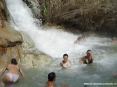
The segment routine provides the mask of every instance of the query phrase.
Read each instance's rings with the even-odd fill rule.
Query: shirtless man
[[[22,77],[24,77],[23,73],[19,66],[18,65],[18,64],[15,58],[14,57],[11,61],[11,64],[8,64],[8,65],[3,71],[0,77],[0,78],[3,77],[2,80],[5,84],[14,83],[16,83],[19,79],[20,73]]]
[[[62,65],[62,68],[67,69],[65,68],[70,68],[71,67],[71,63],[68,59],[68,54],[64,54],[63,56],[63,60],[60,64],[61,67]]]
[[[53,72],[52,72],[48,74],[48,79],[47,86],[45,87],[55,87],[56,74]]]
[[[86,55],[86,56],[82,58],[80,62],[84,64],[89,64],[93,63],[92,51],[91,50],[87,50]]]

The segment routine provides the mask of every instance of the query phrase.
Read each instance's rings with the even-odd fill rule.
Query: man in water
[[[56,74],[53,72],[52,72],[48,74],[48,79],[47,86],[45,87],[55,87]]]
[[[11,58],[11,64],[8,64],[8,65],[3,71],[0,77],[0,78],[3,77],[2,80],[7,86],[9,83],[16,83],[19,79],[20,73],[22,77],[24,77],[23,73],[21,69],[18,65],[17,61],[14,57],[12,60]],[[6,73],[6,71],[7,71],[7,72]]]
[[[71,63],[69,59],[68,61],[68,54],[64,54],[63,56],[63,60],[60,64],[61,67],[62,65],[62,68],[67,69],[65,68],[70,68],[71,67]]]
[[[93,62],[92,51],[91,50],[87,50],[86,55],[86,56],[82,58],[80,62],[84,64],[92,64]]]

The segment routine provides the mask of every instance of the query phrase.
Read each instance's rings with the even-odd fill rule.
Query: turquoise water
[[[22,80],[13,87],[45,87],[45,85],[47,81],[47,77],[48,73],[52,71],[56,72],[57,77],[56,80],[57,87],[84,87],[83,83],[115,83],[117,82],[117,78],[113,76],[114,75],[112,74],[117,72],[117,67],[116,69],[117,63],[117,53],[116,55],[117,50],[117,46],[95,46],[95,48],[93,48],[93,52],[95,57],[94,59],[95,59],[94,63],[90,65],[80,65],[78,61],[80,59],[78,58],[74,58],[75,61],[72,61],[72,68],[64,70],[59,67],[59,61],[61,61],[61,59],[54,59],[52,60],[50,65],[42,67],[43,68],[35,68],[25,69],[24,71],[26,76],[24,80]],[[117,87],[117,86],[85,86],[88,87]]]

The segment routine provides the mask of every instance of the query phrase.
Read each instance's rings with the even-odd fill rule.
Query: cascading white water
[[[33,15],[31,11],[25,3],[21,0],[6,0],[6,3],[11,16],[11,24],[12,22],[13,26],[16,26],[15,30],[21,31],[25,33],[32,39],[35,44],[35,46],[38,50],[43,52],[49,55],[50,56],[58,58],[63,57],[61,56],[65,53],[67,53],[69,54],[71,58],[79,58],[87,51],[85,50],[92,49],[97,45],[100,46],[104,46],[108,45],[107,40],[109,39],[105,38],[93,37],[86,38],[86,40],[85,40],[79,44],[74,44],[74,42],[77,38],[78,36],[71,33],[66,32],[61,30],[62,29],[57,29],[53,27],[52,29],[43,29],[42,25],[41,27],[41,21],[39,21],[40,23],[37,25],[34,21],[38,19],[33,18]],[[105,42],[107,43],[102,43]]]
[[[33,16],[30,10],[27,6],[27,5],[24,4],[22,0],[6,0],[7,6],[11,16],[12,21],[11,19],[11,21],[15,23],[16,26],[18,31],[22,31],[29,35],[29,36],[34,42],[37,49],[53,57],[60,57],[65,53],[69,53],[69,54],[76,51],[76,52],[81,51],[79,52],[86,50],[91,47],[87,47],[83,45],[78,46],[74,45],[74,41],[76,40],[77,36],[66,32],[54,29],[45,30],[44,31],[40,25],[37,26],[36,22],[35,24],[35,18],[33,18]]]

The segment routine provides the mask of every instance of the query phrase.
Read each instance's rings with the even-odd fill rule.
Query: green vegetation
[[[68,27],[72,27],[76,29],[78,29],[82,31],[93,31],[104,32],[116,34],[117,32],[117,0],[42,0],[43,3],[41,4],[43,8],[42,11],[43,16],[45,20],[45,22],[53,23],[66,26]]]

